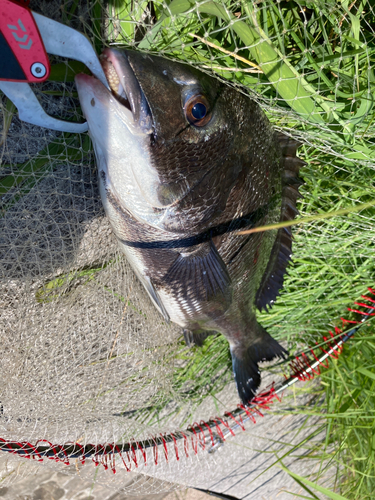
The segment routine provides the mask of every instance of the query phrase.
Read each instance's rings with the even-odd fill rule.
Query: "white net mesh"
[[[209,337],[202,348],[186,348],[178,326],[165,323],[138,282],[117,245],[101,205],[94,156],[88,136],[56,133],[20,122],[8,102],[3,98],[3,141],[1,149],[0,192],[0,306],[0,439],[18,442],[55,444],[72,443],[97,445],[136,442],[171,432],[236,407],[238,403],[227,342],[221,337]],[[261,104],[274,127],[304,142],[298,153],[307,163],[301,173],[305,183],[299,209],[302,216],[316,215],[315,220],[295,227],[292,264],[283,291],[271,313],[258,315],[261,323],[291,350],[313,344],[328,329],[338,324],[347,307],[373,283],[374,210],[369,204],[374,199],[373,125],[375,14],[370,2],[340,2],[253,2],[210,1],[132,2],[120,1],[79,3],[75,2],[31,2],[31,8],[88,34],[99,53],[106,44],[121,44],[182,60],[227,80]],[[66,119],[82,119],[72,75],[80,69],[72,62],[52,57],[51,82],[33,87],[47,112]],[[184,437],[176,433],[181,460],[178,464],[181,476],[198,467],[208,459],[203,451],[184,456]],[[24,459],[6,455],[7,471],[31,471],[38,465],[34,460],[26,468]],[[159,466],[168,447],[169,456],[177,456],[174,439],[166,444],[158,440]],[[179,476],[171,465],[158,469],[162,480]],[[319,215],[347,208],[347,214],[320,221]],[[145,461],[141,448],[134,452],[139,468]],[[155,463],[155,446],[147,449],[148,463]],[[81,463],[69,466],[72,473],[84,468]],[[131,448],[128,466],[135,470]],[[151,491],[163,488],[152,482]]]

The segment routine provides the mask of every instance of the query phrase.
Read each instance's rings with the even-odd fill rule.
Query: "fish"
[[[75,79],[80,103],[88,124],[97,162],[100,192],[104,208],[120,247],[155,306],[165,319],[181,326],[187,343],[201,344],[204,338],[213,332],[221,333],[228,340],[237,390],[242,403],[246,405],[254,398],[261,381],[259,362],[285,357],[287,352],[256,319],[256,310],[269,310],[280,291],[291,258],[292,234],[289,227],[239,236],[237,231],[294,219],[297,214],[296,202],[301,196],[299,171],[304,162],[297,157],[298,142],[274,130],[260,106],[245,93],[190,65],[147,53],[119,48],[107,48],[100,57],[111,91],[92,75],[78,74]]]

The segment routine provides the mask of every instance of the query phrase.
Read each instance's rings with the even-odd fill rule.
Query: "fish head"
[[[97,78],[86,75],[77,75],[76,82],[81,105],[89,126],[89,132],[93,141],[99,168],[102,198],[105,206],[109,193],[137,219],[166,230],[185,231],[188,219],[190,225],[201,226],[224,210],[231,188],[243,165],[239,158],[248,152],[249,132],[243,128],[250,123],[246,116],[249,111],[249,99],[216,79],[191,66],[149,54],[121,49],[105,49],[101,57],[102,65],[112,91],[108,91]]]

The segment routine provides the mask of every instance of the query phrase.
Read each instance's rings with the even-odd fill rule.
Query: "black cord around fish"
[[[220,236],[226,233],[237,231],[244,228],[252,228],[266,215],[269,210],[269,205],[265,205],[260,207],[254,211],[245,215],[213,227],[203,232],[193,236],[184,238],[169,240],[145,241],[140,241],[118,240],[122,243],[133,248],[149,249],[162,248],[177,248],[190,247],[209,241],[216,236]]]

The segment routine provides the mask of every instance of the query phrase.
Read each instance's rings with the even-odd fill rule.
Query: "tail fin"
[[[242,348],[239,346],[231,347],[232,365],[237,388],[239,396],[245,406],[252,400],[260,384],[261,380],[258,364],[261,361],[270,361],[276,357],[285,358],[287,351],[258,324],[260,336],[255,339],[248,347]]]

